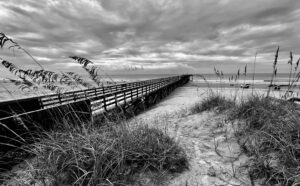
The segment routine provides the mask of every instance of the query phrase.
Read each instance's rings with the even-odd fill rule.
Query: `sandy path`
[[[207,186],[214,185],[251,185],[245,168],[242,166],[247,159],[245,155],[241,154],[237,143],[233,137],[233,130],[231,126],[224,121],[224,115],[217,116],[212,112],[206,112],[199,114],[191,114],[188,108],[195,104],[195,102],[199,101],[206,95],[206,89],[199,89],[196,87],[185,86],[177,89],[167,98],[152,108],[136,117],[132,122],[136,124],[146,124],[163,129],[171,136],[175,138],[178,142],[186,151],[189,158],[190,166],[189,170],[171,179],[166,185],[203,185]]]

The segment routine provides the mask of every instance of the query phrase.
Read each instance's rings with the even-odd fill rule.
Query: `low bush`
[[[158,172],[162,171],[175,172],[180,172],[188,168],[187,158],[185,153],[174,140],[158,129],[142,126],[131,130],[127,127],[122,126],[106,127],[99,128],[93,127],[87,130],[67,132],[48,132],[47,137],[29,147],[30,152],[35,154],[37,160],[32,166],[35,171],[36,177],[45,178],[59,185],[63,184],[68,185],[95,185],[99,184],[104,185],[121,185],[132,181],[133,176],[148,170]]]
[[[247,125],[246,127],[249,129],[260,129],[266,123],[272,123],[276,122],[279,118],[285,116],[291,112],[295,111],[296,108],[294,104],[291,103],[284,100],[282,100],[260,96],[255,95],[257,96],[251,96],[246,99],[241,101],[240,104],[236,105],[236,107],[232,107],[231,111],[229,115],[229,119],[241,119],[245,120]]]
[[[242,101],[236,108],[231,110],[230,117],[232,119],[239,119],[243,121],[239,123],[237,134],[241,147],[247,154],[251,156],[251,161],[249,161],[249,173],[253,179],[264,178],[264,185],[296,185],[300,184],[300,121],[299,107],[293,103],[264,97],[254,96],[245,101]]]
[[[211,95],[210,95],[202,101],[196,104],[191,108],[191,112],[194,113],[198,113],[215,109],[215,111],[219,112],[223,112],[223,111],[228,109],[234,106],[235,105],[234,101],[233,101],[222,96],[221,95],[212,93]]]

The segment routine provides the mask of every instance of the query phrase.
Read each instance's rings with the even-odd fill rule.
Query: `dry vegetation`
[[[24,53],[32,59],[32,61],[36,63],[40,69],[39,70],[33,69],[24,69],[5,59],[0,58],[1,64],[13,74],[17,78],[8,80],[13,83],[17,86],[23,91],[34,92],[39,89],[41,90],[45,90],[56,93],[61,93],[72,90],[76,89],[80,89],[95,88],[101,86],[103,86],[105,82],[100,74],[101,70],[104,76],[104,77],[110,79],[110,83],[115,83],[113,79],[109,75],[102,71],[101,67],[96,65],[91,61],[83,57],[74,56],[70,56],[70,58],[81,65],[83,70],[90,76],[87,80],[80,75],[74,72],[58,72],[46,70],[38,60],[25,49],[15,41],[7,36],[3,33],[0,33],[0,48],[2,49],[7,48],[5,49],[12,50],[14,54],[16,50]]]
[[[25,143],[21,147],[17,147],[15,151],[9,152],[5,152],[2,156],[18,156],[21,150],[22,160],[26,159],[26,167],[23,171],[23,176],[19,177],[15,175],[2,176],[1,180],[3,183],[15,185],[88,185],[124,185],[135,181],[134,178],[140,174],[150,171],[162,175],[169,173],[181,172],[188,168],[188,164],[186,155],[182,148],[171,138],[165,133],[158,129],[145,126],[134,128],[129,128],[125,123],[124,119],[119,119],[113,118],[114,122],[108,121],[104,123],[97,120],[93,123],[78,123],[76,128],[65,124],[49,131],[42,130],[37,133],[33,131],[28,130],[28,135],[34,138],[33,143],[29,144]],[[45,89],[51,92],[62,93],[74,89],[74,87],[78,89],[95,88],[103,85],[103,81],[100,75],[101,68],[92,64],[94,62],[82,57],[70,56],[70,58],[81,64],[83,69],[88,73],[90,80],[86,80],[79,75],[73,72],[55,72],[47,70],[29,53],[16,42],[2,33],[0,33],[0,47],[15,50],[20,50],[27,55],[39,66],[40,70],[27,69],[23,69],[4,59],[0,58],[2,65],[18,78],[9,80],[24,91],[35,91],[38,89]],[[27,140],[16,134],[16,139],[19,143]],[[0,123],[2,127],[9,128],[4,124]],[[108,76],[113,83],[115,82]],[[121,116],[117,118],[126,118]],[[11,158],[16,160],[16,157]]]
[[[245,100],[237,104],[232,104],[229,108],[227,102],[231,102],[231,100],[224,101],[225,97],[218,96],[209,98],[214,102],[214,106],[220,108],[226,108],[228,112],[228,121],[232,122],[236,129],[235,135],[239,142],[241,148],[245,153],[251,157],[248,163],[250,176],[254,179],[264,179],[264,185],[274,185],[278,184],[289,185],[296,185],[300,183],[299,177],[300,159],[299,137],[300,135],[300,125],[299,121],[300,117],[300,110],[299,105],[282,100],[280,100],[258,96],[252,96]],[[211,109],[204,106],[211,100],[206,100],[202,103],[204,108]],[[222,100],[217,102],[216,100]]]
[[[300,118],[300,109],[294,103],[262,97],[251,97],[246,101],[244,101],[233,110],[231,114],[231,119],[238,119],[243,121],[238,124],[239,128],[236,134],[239,139],[241,147],[245,152],[252,157],[250,162],[250,174],[254,179],[261,178],[265,178],[265,182],[270,185],[280,184],[287,185],[299,184],[300,152],[299,146],[300,126],[299,120]]]
[[[25,144],[16,150],[22,149],[23,154],[23,158],[26,157],[26,166],[15,173],[2,176],[1,180],[3,184],[22,185],[102,185],[122,185],[133,184],[140,175],[149,172],[149,171],[163,177],[164,175],[182,172],[188,168],[188,163],[186,155],[182,148],[171,138],[164,132],[158,129],[145,126],[129,127],[124,120],[117,123],[109,122],[105,124],[93,123],[83,125],[80,127],[72,127],[67,124],[62,125],[58,128],[50,131],[44,131],[39,135],[32,133],[36,138],[34,143],[30,144]],[[14,151],[9,154],[13,155]]]
[[[223,96],[220,95],[216,93],[210,92],[212,93],[201,102],[200,103],[196,103],[191,109],[191,112],[194,113],[199,113],[205,111],[214,110],[219,113],[220,113],[231,107],[235,105],[234,101],[232,101]]]
[[[287,101],[287,94],[297,92],[295,83],[299,82],[300,72],[298,72],[299,60],[293,64],[293,55],[290,51],[290,58],[288,62],[290,69],[288,86],[282,99],[277,99],[270,97],[270,93],[274,85],[273,81],[277,74],[277,64],[279,52],[279,47],[277,48],[273,65],[273,72],[269,87],[266,96],[253,95],[246,99],[242,99],[237,103],[236,96],[232,99],[227,98],[220,94],[210,94],[208,98],[197,104],[191,111],[197,113],[213,109],[218,112],[226,110],[227,119],[236,130],[235,135],[239,142],[241,148],[250,158],[247,164],[249,171],[249,175],[252,180],[262,180],[262,185],[300,185],[300,105]],[[223,72],[215,69],[216,74],[222,81],[223,77]],[[240,76],[240,71],[239,69],[235,78],[230,77],[229,81],[236,81]],[[246,77],[246,66],[244,74]]]
[[[119,126],[93,127],[89,129],[83,129],[80,131],[57,131],[47,132],[46,136],[38,142],[28,146],[28,151],[35,156],[36,161],[31,165],[32,169],[28,171],[38,180],[31,180],[39,183],[43,182],[48,183],[71,185],[112,185],[123,185],[134,181],[133,177],[148,171],[152,171],[160,173],[167,172],[180,172],[186,169],[188,164],[185,153],[173,140],[160,130],[145,126],[131,129],[123,125]]]

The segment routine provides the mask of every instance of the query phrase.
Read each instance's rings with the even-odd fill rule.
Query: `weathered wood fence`
[[[5,141],[7,136],[12,139],[15,134],[22,135],[25,127],[27,131],[32,129],[31,128],[41,127],[44,129],[50,128],[55,124],[63,122],[73,123],[92,120],[91,119],[96,115],[107,113],[116,108],[121,108],[125,110],[133,107],[141,102],[147,106],[153,104],[160,98],[164,97],[176,88],[188,82],[190,78],[190,75],[183,75],[164,78],[154,79],[114,85],[90,89],[74,91],[61,94],[55,94],[29,98],[9,101],[4,102],[0,102],[0,142]]]

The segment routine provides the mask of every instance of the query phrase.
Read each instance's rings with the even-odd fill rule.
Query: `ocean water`
[[[245,75],[242,74],[244,73],[241,73],[239,79],[242,80],[253,80],[253,74],[254,76],[254,80],[265,81],[270,81],[272,77],[272,74],[270,73],[260,73],[252,74],[254,73],[249,73]],[[289,74],[287,73],[279,73],[278,75],[277,73],[275,80],[278,81],[289,81]],[[206,79],[211,80],[217,80],[220,78],[214,74],[202,74]],[[233,76],[234,77],[237,75],[235,74],[224,74],[223,79],[227,80],[231,77]],[[293,73],[292,76],[294,75]]]
[[[3,79],[0,83],[0,101],[30,97],[45,95],[53,92],[45,90],[29,91],[25,90],[21,90],[19,87],[8,81],[3,81]],[[177,74],[144,74],[126,75],[120,74],[118,75],[112,75],[108,76],[102,78],[105,85],[107,81],[111,81],[111,79],[116,82],[121,83],[136,81],[140,81],[150,79],[160,78],[174,76]],[[268,83],[271,78],[272,74],[268,74],[256,73],[254,79],[256,83]],[[208,82],[213,83],[220,80],[215,74],[202,74]],[[239,80],[240,83],[247,82],[253,82],[253,74],[248,74],[245,76],[241,74]],[[289,78],[289,74],[277,74],[275,82],[288,82]],[[235,74],[224,74],[223,80],[225,84],[229,77],[235,76]],[[204,80],[199,76],[195,75],[194,80],[195,82]],[[68,89],[70,91],[79,89],[75,87],[74,89]]]
[[[145,80],[158,78],[162,78],[172,76],[176,76],[176,74],[137,74],[125,75],[119,74],[121,75],[110,75],[110,77],[115,81],[119,81],[117,82],[124,81],[128,82],[133,81],[140,81]],[[106,77],[106,79],[107,79],[109,80],[110,79]]]

